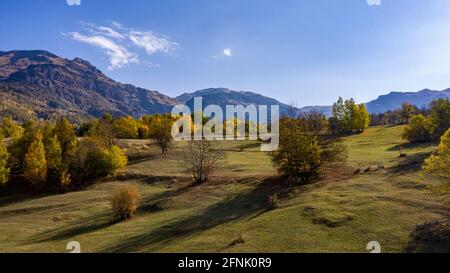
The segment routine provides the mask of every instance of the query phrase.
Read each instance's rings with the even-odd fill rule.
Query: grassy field
[[[418,223],[449,218],[449,208],[443,205],[449,196],[437,195],[429,188],[438,182],[419,177],[417,173],[421,162],[435,147],[427,145],[417,146],[408,145],[401,139],[402,127],[374,127],[359,135],[346,138],[345,142],[349,149],[349,161],[346,166],[327,170],[319,183],[297,188],[288,193],[284,182],[279,180],[267,154],[261,152],[255,143],[226,143],[227,159],[220,167],[211,182],[201,186],[189,187],[179,161],[182,145],[176,142],[166,157],[160,156],[157,149],[149,141],[121,141],[131,155],[128,169],[115,180],[99,183],[87,189],[62,195],[32,196],[14,196],[0,199],[0,252],[66,252],[67,243],[74,240],[80,242],[82,252],[367,252],[366,246],[369,241],[379,241],[383,252],[402,252],[409,242],[411,233]],[[142,205],[137,216],[126,222],[112,223],[109,199],[114,190],[125,184],[132,184],[138,187],[142,196]],[[277,192],[282,199],[279,209],[270,210],[267,201],[268,196]],[[371,172],[354,175],[356,168],[363,170],[371,166]],[[399,150],[407,154],[406,158],[399,159]],[[246,243],[236,243],[237,239],[242,237]]]

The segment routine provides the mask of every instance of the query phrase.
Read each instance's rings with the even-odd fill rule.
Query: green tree
[[[431,105],[430,115],[432,120],[433,126],[433,135],[434,139],[438,140],[450,127],[450,100],[446,99],[440,99],[432,102]]]
[[[319,175],[319,170],[321,163],[321,150],[319,146],[317,137],[313,134],[309,134],[303,131],[296,120],[285,118],[280,121],[280,142],[278,150],[271,154],[272,161],[281,173],[288,177],[292,187],[296,182],[308,183]]]
[[[440,143],[439,147],[438,152],[427,159],[426,160],[423,166],[422,172],[437,176],[439,176],[450,180],[450,129],[448,129],[442,137]]]
[[[7,184],[9,180],[10,170],[8,166],[9,152],[8,154],[7,148],[4,142],[2,135],[0,133],[0,186]]]
[[[349,134],[355,132],[360,133],[364,131],[368,126],[370,121],[370,117],[364,104],[357,105],[353,99],[350,99],[345,101],[340,97],[338,101],[333,105],[333,116],[329,120],[329,126],[331,130],[334,134]]]
[[[403,138],[409,140],[410,142],[417,143],[423,143],[431,141],[431,137],[433,125],[431,120],[420,114],[421,115],[416,115],[412,117],[410,123],[404,130],[403,134]]]
[[[45,184],[47,180],[47,164],[44,145],[42,140],[43,140],[42,132],[38,131],[35,136],[33,142],[31,143],[25,156],[24,162],[25,164],[24,176],[31,184],[35,186],[36,192],[40,186]]]

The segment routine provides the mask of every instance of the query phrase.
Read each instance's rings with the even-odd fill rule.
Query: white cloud
[[[223,50],[223,54],[228,57],[232,57],[232,50],[228,48],[227,48]]]
[[[116,43],[110,39],[103,36],[95,35],[91,36],[87,36],[76,32],[69,33],[70,37],[77,41],[86,43],[103,49],[110,59],[110,65],[108,69],[112,70],[134,63],[138,63],[139,61],[138,57],[135,53],[129,52],[127,48]]]
[[[158,52],[168,53],[176,44],[164,38],[158,37],[154,35],[154,34],[150,32],[146,32],[138,31],[131,30],[128,35],[128,37],[132,42],[137,47],[145,49],[148,55],[151,55]]]
[[[117,22],[112,22],[110,26],[99,26],[95,24],[80,22],[86,32],[90,33],[87,35],[76,32],[69,33],[72,39],[81,42],[87,43],[104,49],[106,54],[110,57],[111,63],[109,69],[113,69],[120,68],[126,65],[140,62],[137,54],[130,51],[130,48],[139,49],[143,49],[149,56],[159,52],[167,54],[179,44],[173,42],[166,38],[157,36],[150,31],[141,31],[128,28]],[[151,63],[151,67],[157,67],[160,65],[149,62],[144,62],[144,64]]]
[[[80,6],[81,4],[81,0],[66,0],[66,3],[70,6]]]

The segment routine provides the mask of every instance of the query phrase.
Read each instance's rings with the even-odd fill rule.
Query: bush
[[[137,189],[133,186],[124,186],[115,193],[112,198],[111,202],[114,219],[119,221],[124,220],[130,219],[139,207],[140,199],[140,195]]]
[[[410,124],[404,129],[403,138],[408,140],[414,143],[421,143],[430,142],[432,138],[432,130],[433,126],[431,120],[427,118],[422,115],[416,115],[411,118]]]
[[[450,179],[450,129],[448,129],[446,133],[442,136],[441,140],[437,154],[433,155],[426,160],[423,166],[422,173],[427,173],[432,175],[439,176],[445,178]]]

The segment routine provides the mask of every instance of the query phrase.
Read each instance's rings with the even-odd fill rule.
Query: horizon
[[[125,4],[119,1],[110,1],[108,5],[89,1],[22,1],[6,1],[0,4],[5,13],[0,36],[9,38],[2,42],[1,51],[19,50],[24,48],[45,50],[64,58],[73,59],[77,57],[86,60],[116,81],[158,91],[171,97],[211,88],[226,88],[231,90],[252,92],[276,99],[286,104],[295,103],[299,106],[329,106],[340,97],[352,97],[359,102],[368,102],[391,92],[415,92],[426,89],[443,91],[449,87],[444,77],[450,74],[450,55],[446,46],[449,40],[450,2],[445,0],[425,1],[381,1],[381,5],[369,5],[366,0],[339,1],[288,1],[280,5],[270,0],[261,1],[257,4],[234,1],[194,1],[189,4],[174,0],[161,3],[141,3]],[[154,16],[149,18],[146,11],[150,11]],[[29,18],[25,22],[17,18]],[[102,8],[102,14],[95,13]]]

